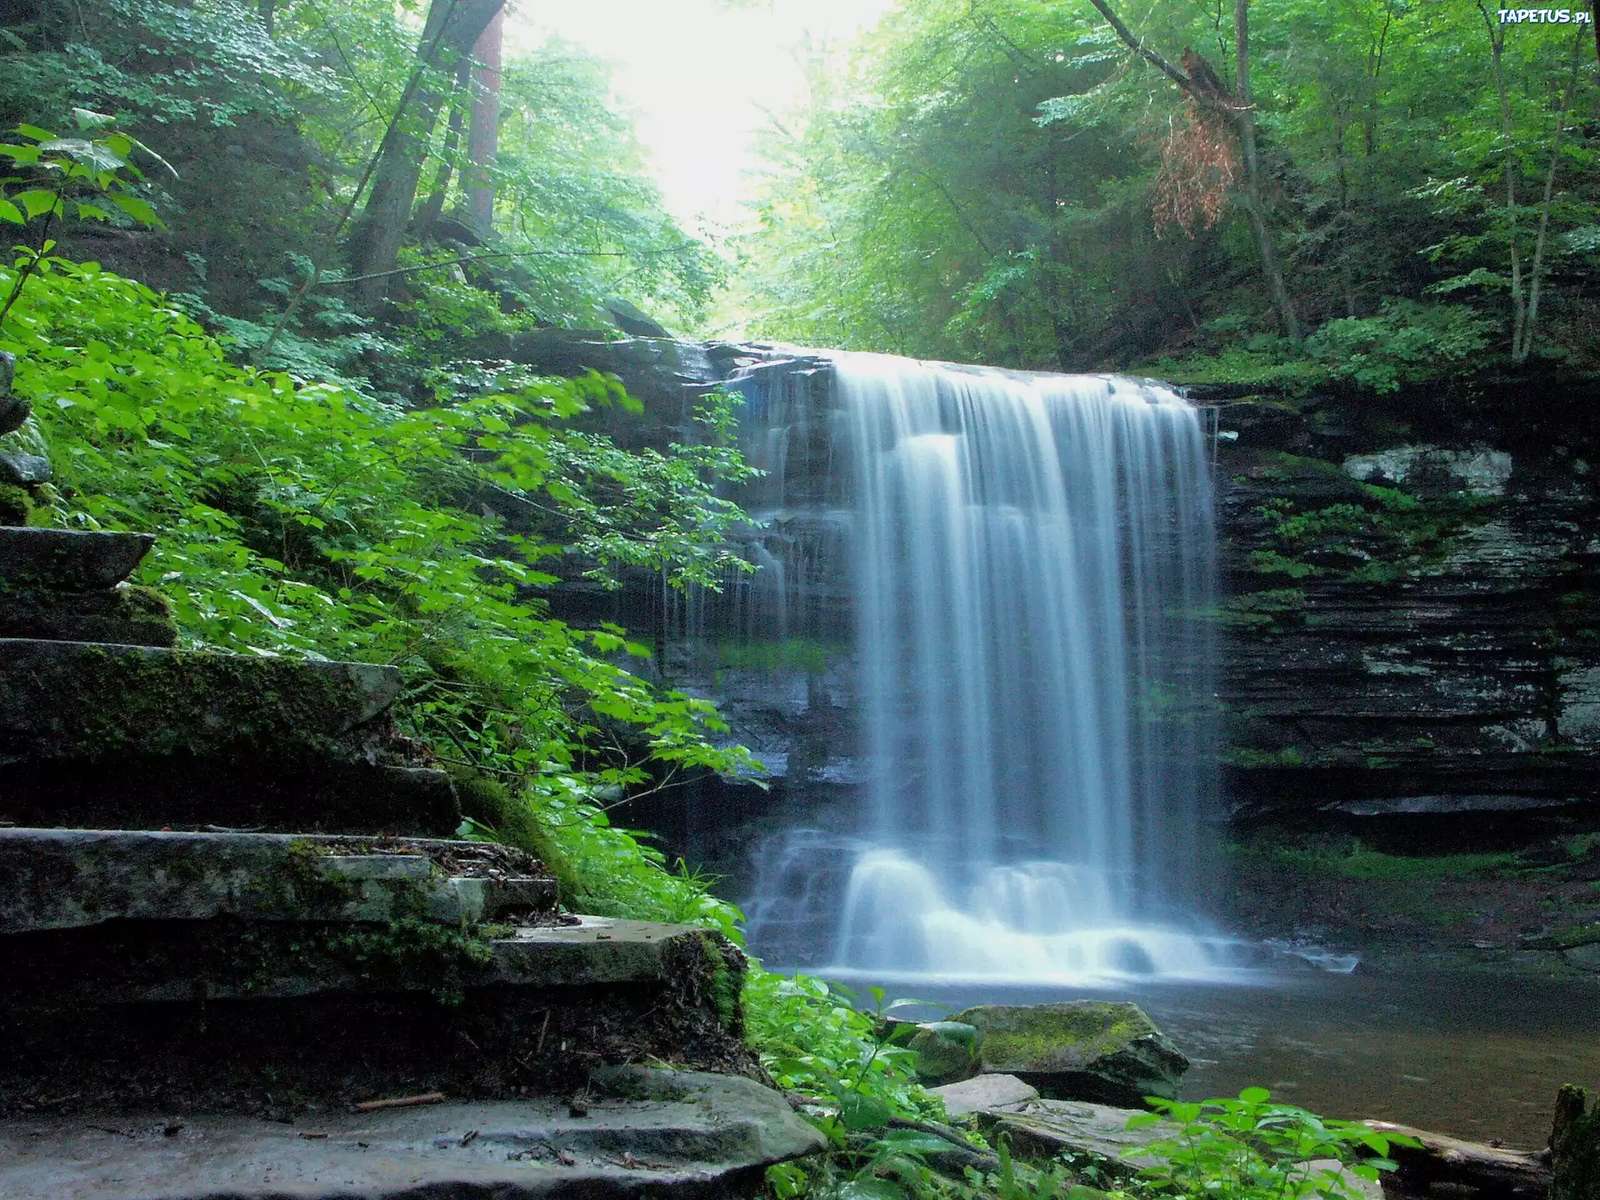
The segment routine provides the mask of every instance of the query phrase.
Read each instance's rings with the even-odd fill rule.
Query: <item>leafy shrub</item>
[[[395,664],[408,678],[407,721],[438,756],[506,779],[605,884],[622,865],[660,891],[659,907],[681,914],[708,903],[704,888],[661,871],[637,839],[611,828],[596,797],[671,770],[753,769],[747,752],[710,745],[725,728],[708,702],[650,686],[618,661],[648,653],[615,627],[579,629],[551,617],[539,593],[562,569],[600,575],[628,568],[657,571],[676,584],[715,584],[732,564],[721,534],[741,514],[712,493],[718,477],[743,469],[736,452],[721,444],[727,398],[709,400],[703,444],[635,456],[571,424],[593,405],[630,403],[614,382],[515,379],[513,389],[457,398],[450,405],[408,411],[339,386],[238,367],[195,322],[148,288],[96,268],[46,257],[0,333],[0,347],[18,355],[17,391],[30,400],[57,469],[56,492],[46,519],[72,527],[142,529],[161,535],[138,576],[170,597],[184,643],[243,652],[346,658]],[[540,519],[516,530],[485,511],[481,496],[512,496]],[[568,544],[581,548],[582,563],[566,566]],[[0,295],[16,275],[0,269]],[[719,908],[712,923],[732,923]]]
[[[1491,322],[1465,305],[1423,304],[1408,300],[1389,300],[1374,317],[1338,319],[1325,324],[1306,340],[1305,352],[1314,361],[1323,365],[1331,378],[1346,381],[1375,392],[1390,394],[1406,384],[1450,376],[1472,361],[1489,344]]]
[[[1356,1178],[1374,1180],[1395,1165],[1387,1156],[1392,1145],[1414,1146],[1416,1141],[1404,1135],[1380,1133],[1365,1124],[1326,1119],[1292,1105],[1272,1103],[1268,1090],[1259,1087],[1241,1090],[1237,1099],[1215,1098],[1189,1103],[1147,1097],[1155,1112],[1133,1116],[1128,1123],[1129,1129],[1151,1127],[1164,1119],[1178,1124],[1179,1132],[1135,1151],[1158,1161],[1141,1171],[1141,1179],[1163,1190],[1184,1197],[1208,1197],[1217,1200],[1306,1200],[1318,1196],[1333,1200],[1358,1200],[1361,1194],[1344,1172],[1309,1165],[1316,1160],[1337,1160]]]

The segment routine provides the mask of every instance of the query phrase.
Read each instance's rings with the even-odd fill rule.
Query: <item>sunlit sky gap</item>
[[[740,220],[740,201],[750,194],[748,173],[757,164],[754,134],[768,122],[767,112],[783,113],[805,94],[801,52],[807,44],[841,44],[872,24],[891,6],[892,0],[762,0],[730,5],[726,0],[523,0],[513,8],[507,29],[510,50],[531,48],[553,32],[587,49],[614,65],[617,97],[634,118],[668,207],[690,229],[726,230]]]

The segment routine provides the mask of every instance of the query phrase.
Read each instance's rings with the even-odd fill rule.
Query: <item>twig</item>
[[[371,1100],[358,1103],[353,1106],[354,1111],[364,1113],[389,1109],[411,1107],[441,1103],[447,1099],[443,1092],[430,1092],[407,1096]]]

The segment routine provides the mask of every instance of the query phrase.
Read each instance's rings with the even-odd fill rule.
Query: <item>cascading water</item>
[[[1201,821],[1212,792],[1212,646],[1204,611],[1213,602],[1215,541],[1206,442],[1196,411],[1167,388],[1122,378],[1023,374],[849,353],[832,358],[829,493],[850,519],[833,519],[851,582],[862,772],[858,820],[787,835],[757,885],[749,933],[758,952],[803,878],[813,936],[832,925],[827,966],[888,975],[1074,980],[1123,975],[1205,976],[1223,943],[1198,929],[1206,874]],[[784,489],[797,422],[762,405],[754,456],[769,469],[778,506],[793,506]],[[848,858],[848,873],[816,887],[820,848]]]

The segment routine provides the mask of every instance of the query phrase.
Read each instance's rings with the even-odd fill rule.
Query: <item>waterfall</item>
[[[887,974],[1054,979],[1207,973],[1221,943],[1204,935],[1200,918],[1209,862],[1202,821],[1213,794],[1212,641],[1206,611],[1215,601],[1215,537],[1206,440],[1194,408],[1159,385],[1115,377],[1024,374],[859,354],[833,356],[825,476],[810,498],[842,540],[835,554],[850,579],[860,763],[857,813],[835,815],[830,832],[794,831],[771,857],[750,909],[752,945],[761,954],[765,929],[804,876],[811,937],[832,939],[822,958],[832,967]],[[761,430],[774,513],[793,510],[795,429],[810,443],[817,413],[783,413],[770,397],[751,417]],[[842,855],[833,887],[814,886],[823,865],[804,848]]]

